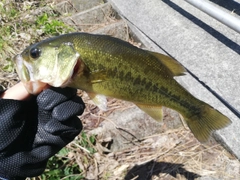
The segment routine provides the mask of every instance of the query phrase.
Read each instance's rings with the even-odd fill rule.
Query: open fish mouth
[[[23,59],[21,55],[16,55],[14,58],[14,59],[16,66],[15,68],[19,77],[24,85],[27,91],[31,94],[38,94],[43,90],[49,87],[49,85],[47,83],[39,81],[34,80],[32,76],[31,69],[32,71],[31,66],[25,63],[24,63]]]

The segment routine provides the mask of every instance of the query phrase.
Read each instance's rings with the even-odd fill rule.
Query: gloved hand
[[[53,88],[45,90],[36,97],[28,101],[23,101],[0,99],[0,172],[0,176],[9,179],[16,179],[40,175],[45,169],[47,160],[76,137],[82,129],[82,125],[77,116],[83,113],[85,107],[81,98],[76,95],[76,90],[71,88]]]

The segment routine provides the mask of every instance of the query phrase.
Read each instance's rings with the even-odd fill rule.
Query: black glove
[[[85,107],[81,98],[76,95],[76,90],[71,88],[52,88],[50,89],[46,89],[35,98],[31,99],[31,101],[21,101],[0,99],[0,172],[0,176],[9,179],[18,179],[21,177],[28,177],[40,175],[44,170],[48,159],[71,141],[79,134],[82,129],[82,125],[81,122],[77,116],[82,114]]]

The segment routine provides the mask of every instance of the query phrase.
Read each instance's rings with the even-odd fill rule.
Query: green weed
[[[44,33],[48,35],[57,35],[65,33],[72,31],[74,31],[74,29],[64,24],[64,22],[57,20],[51,19],[51,16],[46,13],[44,13],[44,14],[38,17],[36,21],[36,24],[37,28],[42,30],[43,32]]]
[[[96,151],[94,147],[94,145],[96,141],[96,137],[95,135],[87,136],[88,135],[84,132],[82,132],[81,135],[80,141],[77,143],[79,144],[90,152],[90,154],[94,154]]]
[[[45,171],[40,177],[41,180],[56,180],[60,179],[75,180],[80,180],[85,178],[81,175],[82,172],[79,166],[76,162],[76,159],[79,154],[78,152],[78,155],[74,153],[74,151],[79,152],[80,150],[78,146],[73,145],[70,150],[68,147],[63,148],[58,154],[49,159],[46,170]],[[79,136],[79,140],[75,140],[75,143],[79,144],[82,148],[86,149],[89,151],[90,155],[96,152],[94,145],[96,141],[96,136],[94,135],[89,136],[84,132],[82,132]],[[81,163],[88,164],[88,159],[84,158],[85,156],[84,154],[80,154],[80,156],[83,156],[84,161]]]
[[[69,149],[65,148],[64,148],[56,155],[49,159],[46,170],[45,170],[44,174],[41,175],[41,179],[44,180],[56,180],[61,179],[65,177],[69,177],[66,179],[71,180],[79,180],[84,178],[79,174],[81,174],[81,170],[80,170],[78,165],[70,158],[67,158],[70,151]]]
[[[14,64],[12,60],[10,59],[6,59],[6,60],[2,68],[2,70],[6,71],[4,72],[10,72],[8,73],[14,72]]]

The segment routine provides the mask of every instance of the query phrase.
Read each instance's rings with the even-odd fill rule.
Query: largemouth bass
[[[72,87],[86,91],[97,104],[103,103],[99,95],[117,98],[135,103],[140,108],[156,120],[162,121],[162,112],[161,107],[164,106],[176,110],[183,116],[189,127],[197,139],[201,142],[206,141],[213,130],[221,129],[232,122],[224,115],[209,105],[202,101],[197,99],[181,86],[174,78],[174,76],[184,75],[185,70],[183,66],[175,60],[162,54],[141,49],[134,46],[127,42],[105,35],[95,35],[84,33],[71,33],[47,39],[28,47],[20,54],[15,57],[16,68],[19,76],[28,91],[33,94],[39,93],[44,87],[48,85],[56,87]]]

